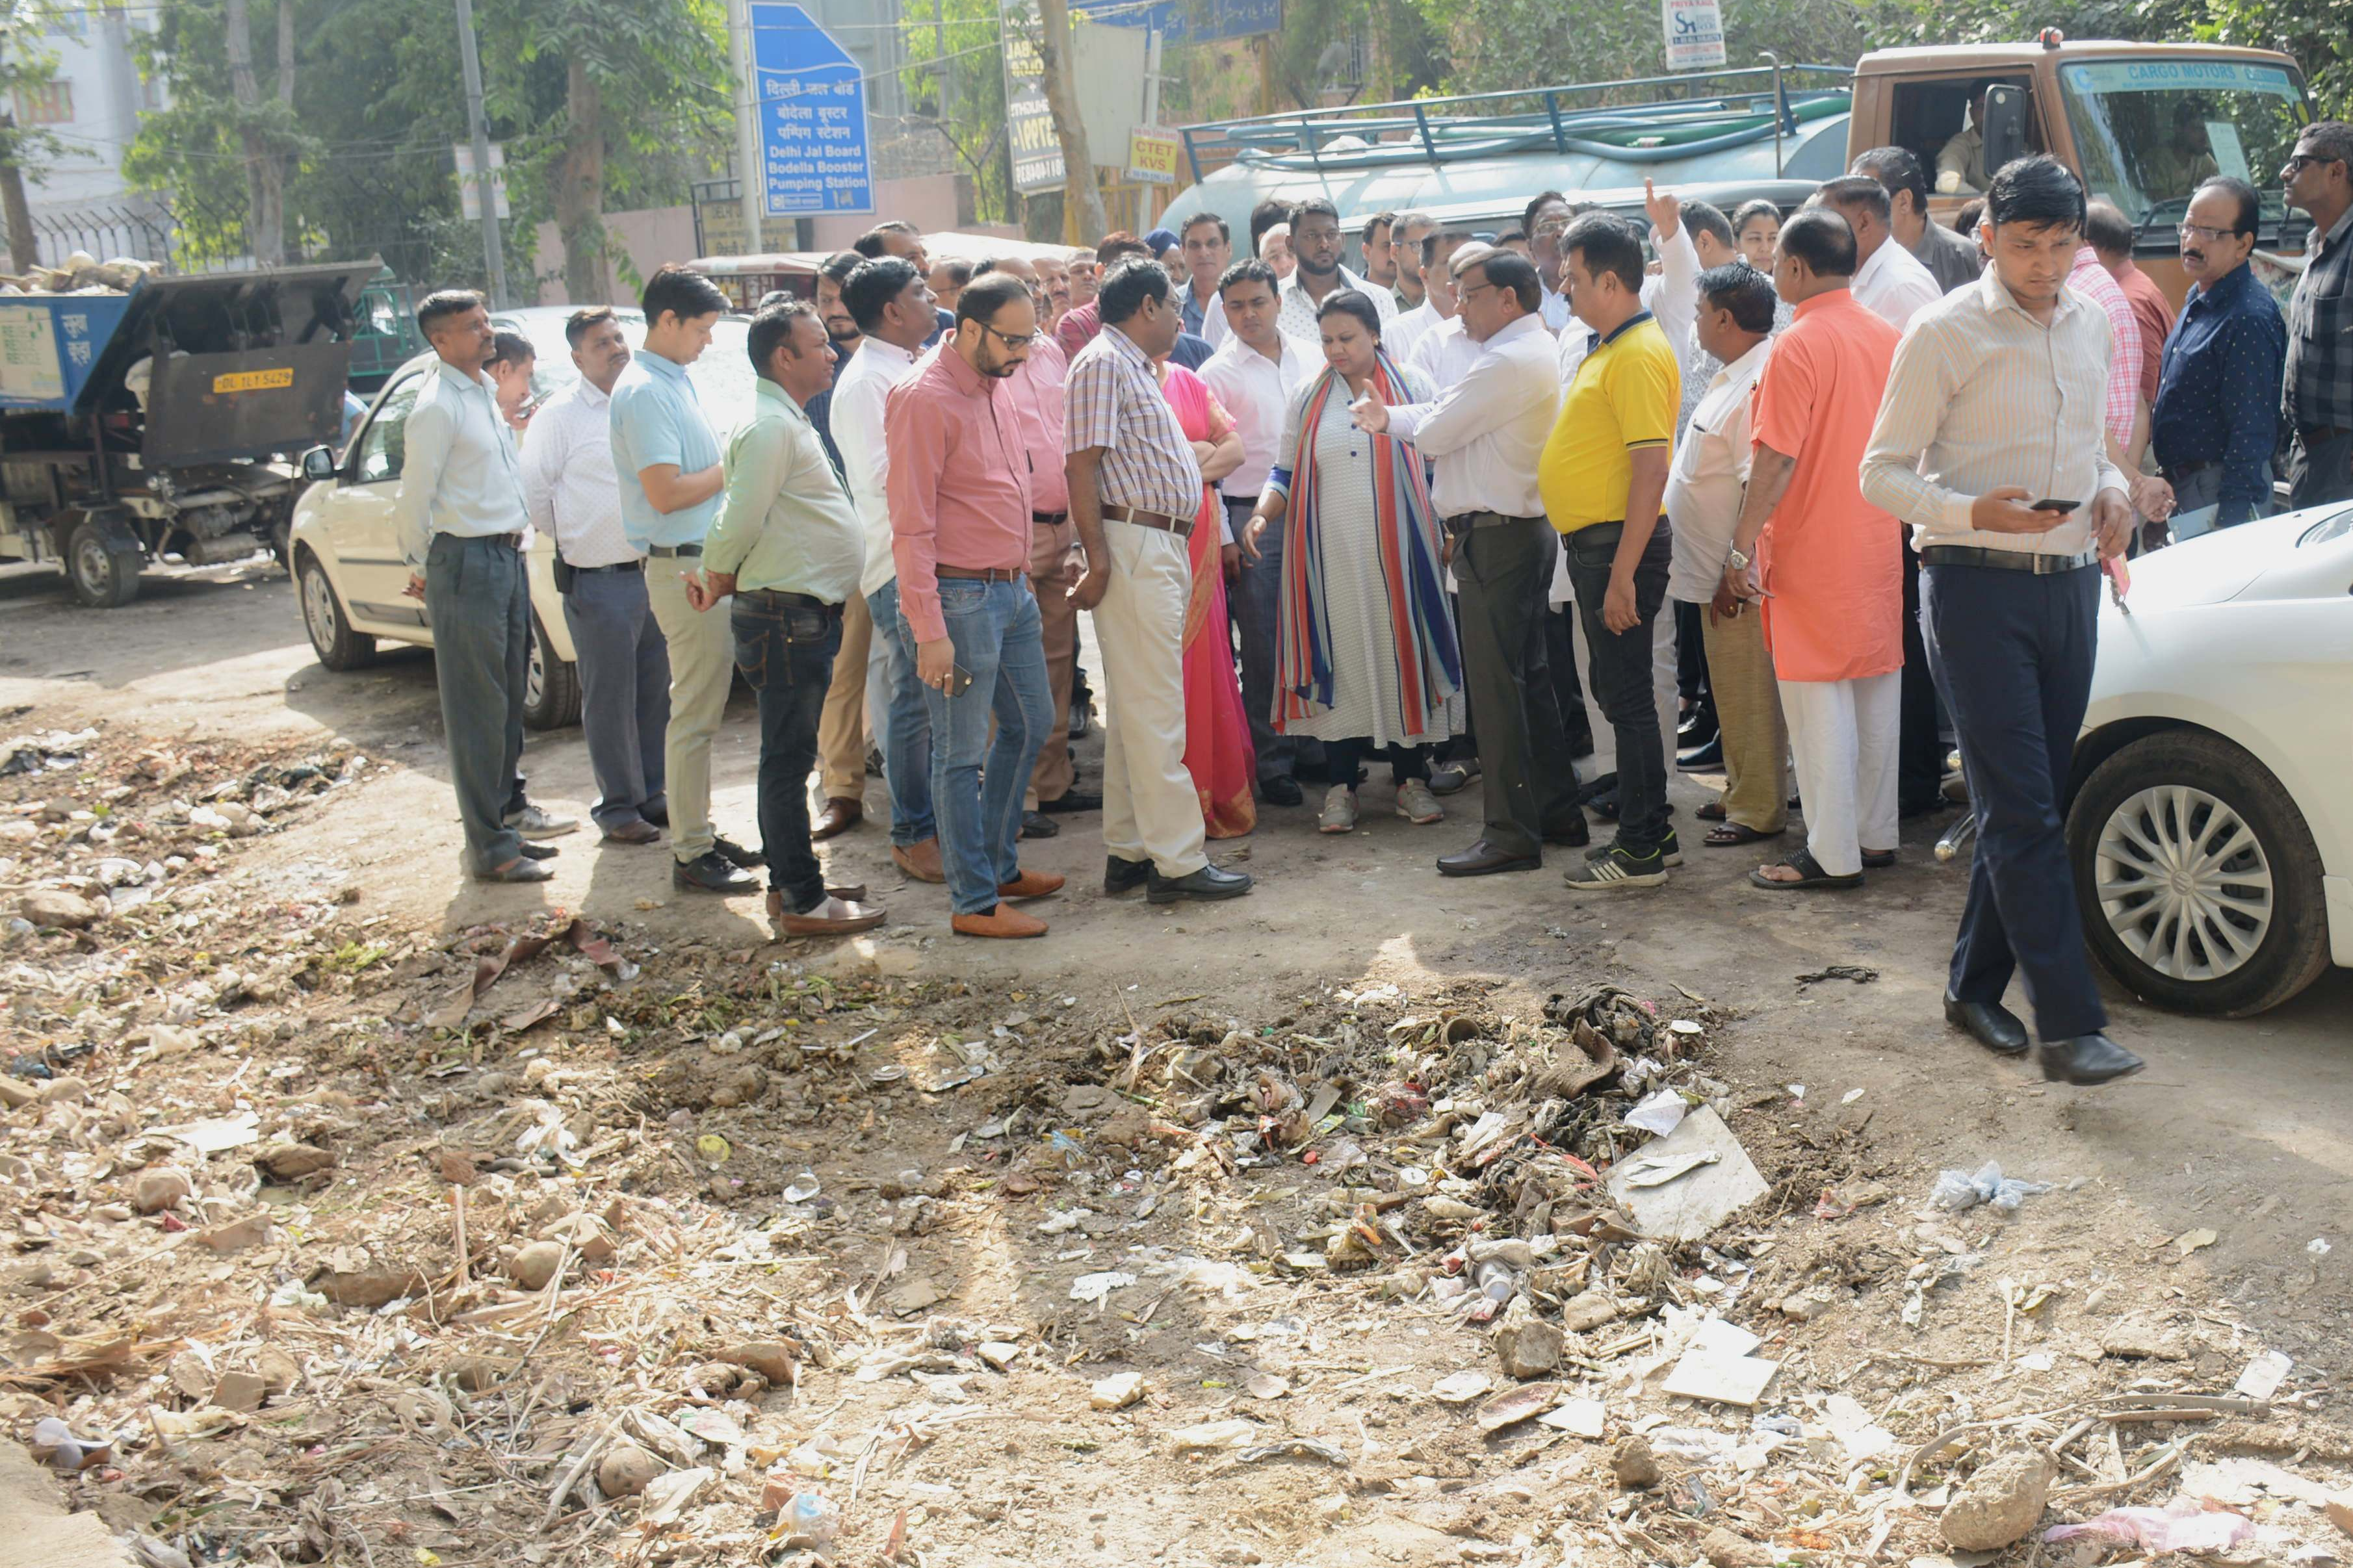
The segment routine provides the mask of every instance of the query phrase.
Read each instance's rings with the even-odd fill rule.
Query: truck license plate
[[[269,369],[217,374],[212,381],[212,390],[215,395],[230,395],[253,391],[285,388],[293,385],[294,373],[290,366]]]

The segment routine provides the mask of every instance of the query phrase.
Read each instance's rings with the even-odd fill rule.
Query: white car
[[[439,362],[428,353],[406,363],[387,380],[341,455],[321,447],[305,455],[303,475],[313,481],[296,502],[290,536],[290,568],[297,583],[306,632],[322,665],[338,672],[364,668],[373,661],[379,637],[431,647],[432,634],[423,603],[404,595],[407,574],[390,521],[401,471],[404,426],[426,374]],[[580,699],[573,644],[554,580],[554,541],[539,535],[530,544],[531,646],[524,721],[533,729],[555,729],[577,721]],[[745,352],[746,321],[723,317],[711,344],[689,371],[713,426],[724,433],[752,417],[756,380]],[[577,376],[563,331],[570,308],[536,307],[493,314],[493,325],[529,336],[537,348],[533,390],[543,401]],[[643,340],[643,317],[636,310],[617,311],[634,350]]]
[[[2137,995],[2182,1010],[2242,1017],[2284,1003],[2334,963],[2353,966],[2353,506],[2307,509],[2210,534],[2134,561],[2125,608],[2105,595],[2090,707],[2075,750],[2066,832],[2089,944],[2105,966]]]

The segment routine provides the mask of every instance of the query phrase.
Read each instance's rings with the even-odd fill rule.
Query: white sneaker
[[[1397,815],[1417,825],[1430,825],[1443,819],[1443,809],[1428,784],[1420,779],[1409,779],[1398,787],[1396,805]]]
[[[503,824],[525,839],[539,840],[563,836],[577,830],[579,824],[576,818],[562,816],[548,812],[534,803],[530,803],[522,812],[507,815]]]
[[[1326,834],[1345,834],[1355,831],[1357,820],[1357,810],[1354,791],[1345,784],[1335,784],[1329,790],[1318,818],[1318,831]]]

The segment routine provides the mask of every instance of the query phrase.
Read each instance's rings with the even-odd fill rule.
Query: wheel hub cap
[[[2227,976],[2252,959],[2270,930],[2275,908],[2274,880],[2264,848],[2250,824],[2227,802],[2192,785],[2163,785],[2142,790],[2118,805],[2100,831],[2094,872],[2101,915],[2126,949],[2161,975],[2182,981],[2210,981]]]

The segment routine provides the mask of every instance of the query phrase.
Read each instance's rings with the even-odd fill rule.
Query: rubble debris
[[[1141,1401],[1145,1393],[1145,1381],[1142,1374],[1131,1372],[1111,1375],[1094,1383],[1090,1389],[1090,1405],[1093,1409],[1113,1412]]]
[[[652,1454],[631,1441],[618,1441],[607,1448],[596,1466],[596,1487],[608,1497],[635,1497],[643,1494],[653,1480],[663,1472],[663,1466]]]
[[[537,1241],[519,1249],[509,1267],[510,1276],[520,1289],[535,1291],[545,1288],[567,1261],[568,1250],[561,1242]]]
[[[1609,1194],[1632,1216],[1634,1233],[1647,1239],[1678,1243],[1702,1241],[1742,1208],[1766,1194],[1768,1186],[1733,1133],[1712,1107],[1704,1106],[1688,1113],[1673,1132],[1647,1146],[1642,1152],[1651,1175],[1666,1173],[1662,1178],[1637,1184],[1627,1172],[1612,1172]]]
[[[2054,1526],[2043,1532],[2043,1542],[2052,1543],[2078,1538],[2103,1537],[2154,1553],[2181,1552],[2194,1554],[2228,1550],[2253,1536],[2256,1529],[2251,1518],[2225,1510],[2206,1511],[2197,1500],[2184,1498],[2162,1509],[2140,1507],[2114,1509],[2084,1522]]]
[[[175,1207],[194,1195],[194,1183],[185,1172],[172,1167],[153,1167],[139,1173],[132,1184],[132,1207],[141,1215],[154,1215]]]
[[[1960,1551],[1996,1552],[2024,1538],[2042,1517],[2057,1468],[2047,1455],[2037,1451],[2013,1451],[1998,1456],[1979,1468],[1945,1507],[1937,1525],[1945,1542]]]
[[[1657,1486],[1662,1478],[1662,1472],[1650,1442],[1641,1436],[1630,1436],[1620,1440],[1613,1451],[1610,1462],[1612,1474],[1620,1487],[1630,1489],[1644,1489]]]
[[[1776,1554],[1769,1549],[1722,1527],[1716,1527],[1706,1531],[1700,1542],[1701,1553],[1714,1568],[1765,1568],[1776,1561]]]

